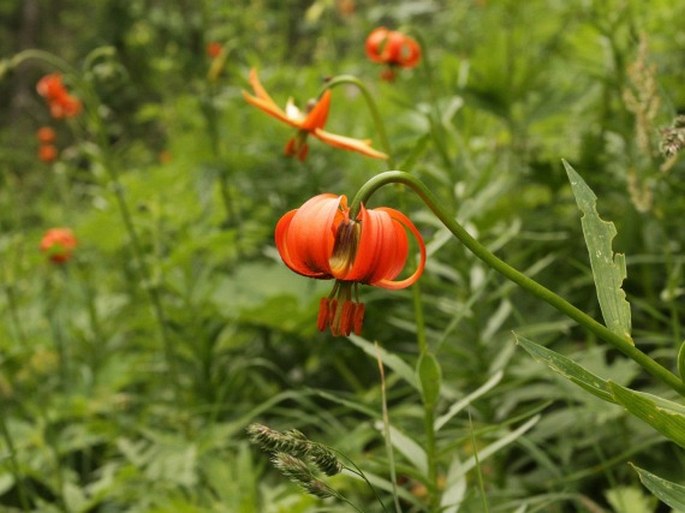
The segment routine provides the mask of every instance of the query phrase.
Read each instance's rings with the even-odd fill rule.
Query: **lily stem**
[[[583,326],[589,331],[610,344],[644,368],[647,372],[661,380],[684,397],[685,395],[685,384],[674,374],[633,345],[632,341],[612,331],[555,293],[511,266],[496,256],[469,234],[455,218],[442,207],[437,199],[423,183],[411,174],[401,171],[388,171],[374,176],[361,187],[351,202],[350,217],[355,216],[362,203],[367,201],[374,192],[383,186],[392,183],[401,183],[411,188],[455,237],[483,262],[526,290],[549,304]]]
[[[378,135],[382,149],[388,155],[387,164],[390,169],[395,167],[393,156],[389,140],[386,132],[384,123],[373,97],[365,84],[356,77],[352,75],[340,75],[333,78],[324,85],[327,90],[342,84],[351,84],[357,87],[363,95],[374,123],[376,131]]]

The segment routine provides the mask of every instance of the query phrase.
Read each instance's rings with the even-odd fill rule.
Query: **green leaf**
[[[606,382],[616,401],[632,414],[649,424],[662,434],[685,449],[685,406],[644,392],[637,392],[612,382]]]
[[[370,356],[376,360],[379,354],[384,365],[391,369],[416,389],[420,390],[420,386],[416,379],[415,374],[411,367],[399,357],[379,347],[377,351],[375,345],[360,337],[352,334],[348,338],[352,343],[360,348]]]
[[[446,423],[473,401],[486,393],[497,385],[501,380],[503,376],[503,372],[500,370],[495,373],[489,380],[474,391],[451,406],[445,414],[436,419],[434,426],[436,432],[442,428]]]
[[[652,513],[656,504],[654,498],[644,493],[643,489],[636,486],[617,486],[608,490],[605,494],[607,500],[612,507],[614,511],[625,513]]]
[[[424,402],[428,407],[433,408],[439,397],[441,382],[441,368],[433,353],[425,352],[421,354],[417,363],[417,377],[420,384]]]
[[[389,432],[390,438],[392,445],[423,475],[428,476],[428,461],[426,453],[419,443],[393,426],[389,426]],[[384,427],[382,422],[378,421],[375,425],[379,431],[383,432]]]
[[[478,450],[477,457],[475,455],[470,457],[464,462],[460,466],[457,474],[464,475],[488,458],[504,447],[513,442],[523,435],[538,423],[542,416],[538,414],[531,418],[513,431],[509,432],[494,442]],[[454,476],[455,479],[459,476]]]
[[[683,341],[680,346],[677,358],[677,366],[678,372],[681,378],[681,380],[685,380],[685,341]]]
[[[607,381],[597,376],[568,358],[516,334],[515,335],[517,343],[523,347],[534,359],[547,365],[553,370],[594,395],[608,402],[616,402]]]
[[[685,486],[668,481],[645,470],[631,464],[631,465],[638,474],[642,483],[652,494],[672,508],[675,512],[680,513],[685,512]]]
[[[446,479],[445,488],[441,498],[440,506],[441,506],[443,513],[457,513],[460,508],[466,493],[467,487],[467,483],[466,476],[462,469],[462,465],[460,460],[458,454],[455,454],[449,468]]]
[[[607,327],[619,335],[630,339],[631,325],[631,311],[624,292],[621,287],[623,282],[627,275],[624,254],[614,254],[612,247],[612,241],[617,233],[614,224],[601,219],[596,209],[597,197],[578,174],[567,162],[563,161],[577,204],[583,215],[581,219],[583,232],[588,251],[599,303]]]

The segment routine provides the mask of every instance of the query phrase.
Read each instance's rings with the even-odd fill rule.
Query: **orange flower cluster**
[[[52,73],[41,78],[36,85],[36,90],[46,101],[49,107],[51,115],[55,118],[59,119],[78,116],[82,109],[82,104],[80,100],[69,93],[63,83],[62,75],[58,73]]]
[[[398,31],[392,31],[384,27],[380,27],[373,30],[366,39],[365,46],[366,53],[369,59],[374,62],[384,64],[386,67],[381,74],[381,78],[388,81],[394,80],[396,73],[396,68],[400,67],[407,68],[411,68],[417,65],[421,56],[421,49],[418,43],[412,38]]]
[[[54,144],[56,137],[55,130],[48,126],[42,126],[36,133],[36,137],[39,143],[39,159],[44,162],[49,163],[54,161],[58,155],[58,150]]]
[[[62,264],[68,261],[72,257],[73,251],[77,245],[77,241],[72,231],[68,228],[50,228],[43,236],[39,246],[41,251],[47,254],[50,261],[56,264]]]
[[[253,96],[243,90],[243,96],[248,103],[262,110],[273,117],[297,129],[296,135],[289,140],[285,148],[285,156],[291,156],[296,155],[300,161],[304,161],[308,153],[307,137],[311,135],[333,147],[357,152],[372,158],[387,159],[387,155],[372,148],[369,140],[362,140],[334,134],[323,130],[329,114],[331,98],[331,91],[327,90],[316,100],[311,102],[307,107],[307,111],[303,112],[295,106],[292,98],[288,100],[284,110],[280,108],[268,94],[259,80],[256,70],[252,69],[249,76],[249,82],[253,89]]]
[[[416,282],[424,270],[426,259],[426,250],[422,237],[412,222],[402,213],[394,209],[383,207],[369,210],[362,205],[356,219],[351,219],[346,197],[332,194],[320,194],[305,202],[302,206],[283,215],[276,225],[275,242],[280,255],[285,264],[296,273],[316,279],[336,279],[335,284],[330,296],[321,300],[317,324],[320,331],[330,328],[332,334],[336,336],[361,332],[365,308],[357,299],[357,285],[361,283],[392,290],[402,289]],[[410,231],[418,243],[420,258],[417,268],[408,278],[395,280],[405,266],[409,249],[406,229]]]

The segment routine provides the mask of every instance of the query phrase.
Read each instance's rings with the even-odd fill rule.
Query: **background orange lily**
[[[289,99],[284,110],[277,105],[261,84],[255,69],[251,69],[249,76],[249,82],[255,94],[253,95],[243,91],[243,96],[247,102],[279,120],[297,129],[298,133],[287,142],[284,153],[289,156],[296,155],[301,162],[306,158],[308,151],[307,138],[310,134],[329,145],[340,149],[354,151],[372,158],[387,159],[388,155],[372,148],[370,140],[363,140],[335,134],[323,130],[329,114],[331,97],[331,91],[327,89],[306,113],[296,107],[292,99]]]

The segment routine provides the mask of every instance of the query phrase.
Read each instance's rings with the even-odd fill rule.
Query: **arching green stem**
[[[680,394],[685,396],[685,384],[674,374],[633,345],[631,341],[612,331],[558,295],[501,260],[475,239],[447,212],[441,207],[439,202],[422,182],[408,173],[400,171],[388,171],[375,176],[363,185],[352,200],[350,216],[354,217],[362,203],[367,201],[372,194],[382,186],[392,183],[401,183],[411,188],[423,201],[446,227],[476,256],[489,266],[531,293],[540,298],[580,324],[588,330],[613,346],[636,362],[652,375],[660,379]]]
[[[383,150],[388,156],[387,164],[390,169],[395,167],[393,156],[383,121],[372,95],[362,81],[352,75],[340,75],[333,78],[325,84],[324,89],[331,89],[342,84],[351,84],[355,86],[360,90],[364,97],[371,115]]]

